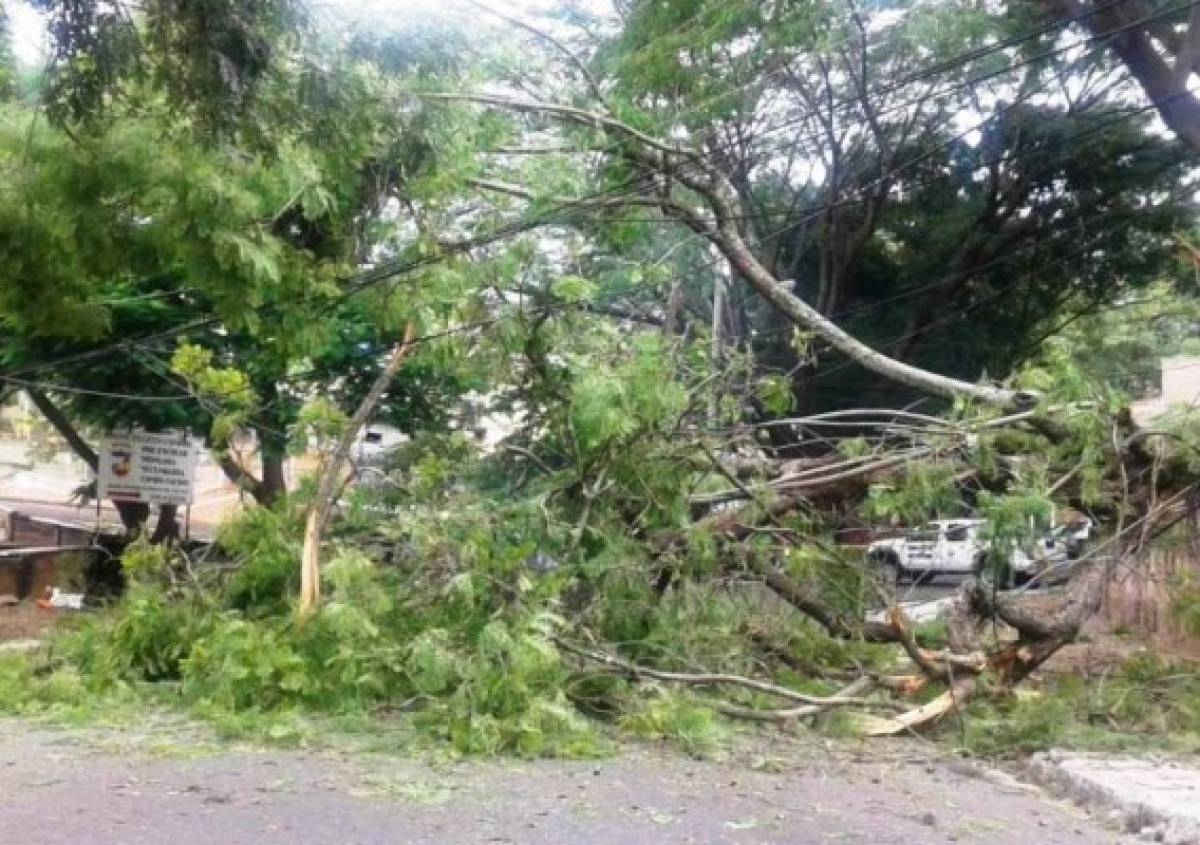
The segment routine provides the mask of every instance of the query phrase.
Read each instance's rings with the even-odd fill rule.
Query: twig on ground
[[[680,673],[652,669],[635,664],[611,654],[581,647],[555,637],[554,642],[565,651],[602,664],[608,668],[635,679],[646,678],[690,685],[732,685],[823,708],[848,705],[868,705],[876,703],[854,695],[841,693],[831,696],[814,696],[772,683],[738,675],[719,673]],[[872,682],[866,678],[868,688]]]

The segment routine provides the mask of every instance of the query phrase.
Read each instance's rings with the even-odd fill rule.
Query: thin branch
[[[575,645],[556,637],[553,642],[565,651],[602,664],[634,679],[646,678],[690,685],[733,685],[810,705],[826,707],[870,704],[868,700],[850,695],[839,694],[825,697],[806,694],[786,687],[738,675],[718,673],[683,673],[662,671],[640,666],[607,653],[591,650]]]
[[[714,702],[713,706],[724,715],[750,720],[779,722],[816,715],[829,709],[828,705],[809,704],[792,708],[766,709],[751,708],[724,702]],[[840,699],[853,698],[869,691],[875,682],[869,677],[864,676],[841,689],[834,697]]]
[[[510,24],[526,31],[538,38],[547,42],[566,57],[569,62],[578,70],[586,82],[596,100],[607,108],[607,103],[598,81],[583,60],[558,39],[542,29],[520,19],[508,15],[475,0],[459,0],[467,5],[496,17]]]

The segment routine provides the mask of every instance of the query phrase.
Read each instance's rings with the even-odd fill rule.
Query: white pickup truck
[[[989,567],[990,547],[982,532],[987,521],[980,519],[954,519],[934,521],[901,537],[880,540],[868,545],[867,556],[885,583],[894,585],[907,578],[915,583],[942,574],[997,575],[1001,581],[1028,580],[1056,567],[1065,568],[1066,563],[1077,556],[1090,536],[1091,522],[1085,518],[1057,526],[1025,547],[1014,550],[1002,572],[993,573]]]

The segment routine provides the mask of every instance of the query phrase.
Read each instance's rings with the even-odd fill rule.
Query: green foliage
[[[15,653],[0,654],[0,712],[8,714],[32,714],[44,709],[81,705],[93,694],[83,682],[79,672],[70,669],[53,673],[47,679],[37,672],[32,662],[26,655]]]
[[[1194,580],[1185,578],[1174,585],[1174,597],[1171,607],[1171,612],[1173,616],[1192,637],[1200,637],[1200,585],[1196,584]]]
[[[458,655],[452,650],[449,632],[443,629],[432,629],[422,632],[414,641],[405,664],[405,670],[417,694],[430,696],[440,694],[456,687],[462,678],[462,669]]]
[[[720,747],[727,733],[713,710],[686,694],[665,692],[645,701],[621,722],[621,728],[639,737],[656,740],[669,740],[677,744],[688,753],[697,757],[709,756]]]
[[[757,394],[765,409],[772,414],[783,415],[793,409],[795,400],[791,386],[784,378],[763,378],[757,386]]]
[[[865,515],[872,519],[896,521],[903,524],[915,525],[934,517],[951,517],[957,515],[962,506],[954,480],[954,468],[951,463],[939,461],[911,462],[900,485],[872,485],[864,509]]]
[[[1005,494],[997,495],[984,491],[980,493],[978,503],[981,514],[987,519],[985,537],[993,549],[1006,559],[1017,548],[1028,544],[1033,539],[1043,535],[1051,526],[1054,503],[1042,490],[1016,488]]]
[[[1037,690],[1021,690],[1013,697],[992,701],[978,700],[968,708],[963,721],[967,749],[982,754],[1007,754],[1057,748],[1112,750],[1160,747],[1194,751],[1200,732],[1200,676],[1191,663],[1171,663],[1153,655],[1134,657],[1113,672],[1088,678],[1077,675],[1053,675]],[[947,725],[943,737],[953,743],[961,740],[956,727]]]
[[[164,546],[151,544],[145,536],[137,539],[122,552],[121,563],[123,574],[129,579],[139,582],[153,582],[161,580],[170,564],[169,550]]]
[[[328,599],[320,614],[298,624],[290,603],[298,564],[298,520],[283,507],[253,509],[224,528],[219,542],[242,564],[226,583],[215,583],[198,593],[171,597],[159,587],[142,584],[143,576],[117,605],[59,636],[55,648],[61,682],[102,692],[128,685],[171,686],[189,710],[238,735],[260,728],[270,740],[291,741],[304,733],[290,721],[295,714],[366,715],[391,703],[420,702],[415,721],[432,737],[443,739],[464,753],[591,755],[602,749],[593,729],[564,695],[568,671],[550,637],[560,621],[539,606],[537,591],[514,581],[532,605],[505,606],[505,591],[467,573],[448,582],[406,579],[351,550],[340,551],[323,567]],[[13,710],[53,701],[53,687],[3,703]],[[159,550],[138,548],[139,573],[155,572],[164,562]],[[490,556],[494,574],[508,572],[507,564]]]
[[[298,587],[297,561],[300,553],[300,545],[297,540],[299,527],[298,520],[285,509],[275,510],[261,507],[248,510],[222,526],[217,539],[221,547],[241,564],[225,586],[224,600],[228,607],[252,618],[283,614],[289,607],[290,599]]]
[[[48,14],[55,55],[49,77],[48,105],[52,116],[61,121],[85,121],[107,117],[115,106],[150,88],[182,118],[214,130],[226,130],[236,124],[235,117],[255,108],[261,89],[288,50],[285,41],[300,25],[300,7],[286,0],[208,0],[193,3],[155,2],[140,5],[137,18],[97,0],[35,0],[35,7]]]
[[[978,706],[966,714],[966,746],[977,753],[988,754],[1037,751],[1060,746],[1070,729],[1074,714],[1070,703],[1058,697],[1037,696],[1016,699],[999,709],[995,717]]]
[[[114,611],[64,633],[57,645],[58,649],[87,680],[90,686],[101,689],[115,683],[178,681],[181,677],[183,662],[189,655],[196,642],[210,632],[214,623],[211,613],[196,600],[171,601],[156,587],[134,586]]]
[[[302,454],[309,448],[320,447],[336,441],[342,433],[347,421],[347,415],[328,399],[322,397],[311,400],[301,407],[290,433],[289,449],[295,454]]]
[[[1128,402],[1151,395],[1159,389],[1160,361],[1163,357],[1194,354],[1200,350],[1200,340],[1193,335],[1198,302],[1166,281],[1159,281],[1108,308],[1103,308],[1087,314],[1047,340],[1025,377],[1031,386],[1052,387],[1057,394],[1087,399],[1106,389]]]
[[[598,368],[593,361],[581,370],[573,386],[572,417],[571,421],[580,446],[587,452],[596,452],[644,428],[653,431],[670,422],[684,407],[686,396],[682,388],[674,379],[669,356],[664,355],[658,335],[642,334],[634,338],[628,358],[609,368]]]
[[[724,728],[704,700],[594,671],[559,652],[559,637],[593,638],[622,657],[662,668],[767,675],[818,694],[834,687],[795,666],[885,667],[898,649],[837,638],[740,583],[765,565],[780,569],[836,614],[859,620],[874,601],[867,566],[826,539],[860,518],[908,525],[978,510],[1001,557],[1049,525],[1052,478],[1072,478],[1072,498],[1104,505],[1113,462],[1113,408],[1148,380],[1144,359],[1119,379],[1105,372],[1121,355],[1190,348],[1194,308],[1169,317],[1172,235],[1193,211],[1175,197],[1189,163],[1118,101],[1084,96],[1076,109],[1025,96],[968,134],[946,126],[944,116],[975,111],[970,73],[997,70],[996,56],[944,66],[945,84],[931,90],[911,72],[1004,36],[1016,20],[963,3],[919,4],[894,17],[811,1],[633,0],[592,58],[613,114],[635,127],[721,157],[747,237],[771,271],[853,334],[914,363],[973,380],[1028,364],[1012,382],[1044,391],[1040,409],[1084,398],[1096,404],[1061,417],[1061,437],[1045,438],[1034,425],[985,427],[997,418],[961,402],[946,414],[945,436],[911,435],[937,453],[894,468],[896,479],[828,508],[816,492],[802,515],[751,526],[780,490],[755,469],[764,417],[910,398],[845,364],[738,284],[727,289],[723,351],[714,355],[705,312],[724,273],[705,238],[676,232],[649,204],[562,207],[550,197],[623,196],[640,171],[610,157],[600,130],[411,96],[414,91],[530,79],[520,56],[464,68],[460,36],[362,37],[343,53],[307,37],[290,2],[146,2],[130,20],[91,0],[40,0],[51,11],[57,57],[48,82],[49,127],[18,103],[0,107],[0,361],[65,389],[70,415],[89,425],[206,428],[217,450],[253,429],[264,465],[336,437],[406,326],[420,334],[375,416],[411,436],[377,473],[346,495],[326,537],[322,611],[301,621],[294,614],[301,524],[312,481],[268,507],[249,509],[221,529],[215,566],[185,573],[166,551],[135,543],[123,559],[133,587],[119,603],[60,634],[46,677],[0,660],[0,677],[28,687],[0,692],[6,709],[76,705],[89,694],[169,699],[234,734],[304,742],[312,715],[368,725],[381,711],[464,753],[592,755],[605,746],[585,712],[702,755],[719,746]],[[1035,708],[1023,699],[978,714],[968,743],[1034,747],[1071,738],[1078,704],[1063,686]],[[1192,726],[1194,690],[1147,666],[1128,670],[1105,705],[1116,720],[1148,729]],[[830,441],[778,425],[772,454],[866,459],[906,443],[913,430],[899,420],[879,438],[843,420]],[[753,501],[728,521],[693,494],[726,490],[745,450]],[[812,122],[815,103],[860,102],[875,109],[833,109],[816,138],[747,129],[768,124]],[[1088,313],[1113,300],[1141,315],[1134,292],[1149,293],[1148,327],[1125,327],[1118,312]],[[528,197],[479,198],[479,176],[528,186]],[[697,205],[695,193],[664,177],[660,208]],[[1022,92],[1055,81],[1057,62],[1031,63]],[[483,414],[505,418],[500,446],[474,438]],[[867,97],[844,65],[897,83]],[[1200,435],[1182,420],[1178,441],[1200,468]],[[945,626],[925,624],[915,634],[929,648],[945,645]],[[532,141],[566,148],[528,157],[501,152]],[[1156,687],[1180,693],[1178,707],[1135,692]],[[798,162],[838,160],[828,182]],[[761,695],[721,691],[745,706],[769,706]],[[1194,596],[1183,586],[1177,613],[1191,621]],[[857,139],[831,155],[823,136]],[[890,94],[924,104],[897,110]],[[179,341],[164,362],[161,340]]]
[[[435,713],[448,724],[447,735],[454,748],[467,753],[494,753],[511,750],[524,755],[556,754],[591,755],[598,748],[591,728],[568,701],[562,690],[567,674],[557,650],[547,637],[553,620],[535,617],[517,628],[496,620],[482,627],[473,644],[474,659],[465,664],[463,675],[447,702]]]
[[[577,303],[589,300],[595,295],[595,285],[587,279],[577,276],[564,276],[551,283],[551,293],[559,299],[565,302]]]

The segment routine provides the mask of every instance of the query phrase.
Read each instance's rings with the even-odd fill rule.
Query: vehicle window
[[[945,536],[948,541],[957,542],[965,541],[968,537],[968,526],[953,526],[947,529]]]

